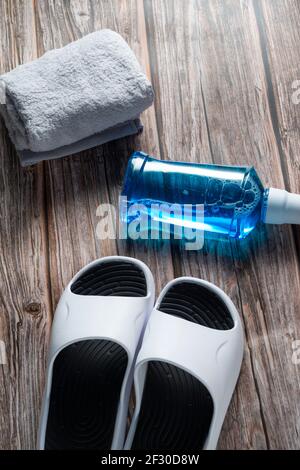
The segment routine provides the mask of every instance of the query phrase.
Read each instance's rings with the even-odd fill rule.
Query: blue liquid
[[[192,229],[198,229],[238,239],[243,239],[252,231],[260,220],[263,206],[265,191],[256,172],[253,167],[234,167],[205,164],[193,164],[181,162],[163,161],[156,160],[141,152],[135,152],[128,163],[122,195],[127,197],[127,209],[134,204],[140,204],[145,208],[144,212],[157,222],[161,223],[161,230],[163,230],[164,224],[169,222],[175,226],[187,226]],[[178,205],[178,212],[172,213],[167,209],[157,207],[164,203]],[[204,217],[200,223],[197,220],[197,205],[203,205]],[[123,220],[129,224],[135,217],[126,215],[123,208]],[[184,215],[184,208],[189,212],[188,217]]]

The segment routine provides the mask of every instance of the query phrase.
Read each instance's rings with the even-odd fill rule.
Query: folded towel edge
[[[21,166],[24,167],[29,166],[44,161],[62,158],[68,156],[87,150],[91,149],[109,142],[132,135],[139,134],[143,131],[143,126],[139,117],[136,119],[122,123],[98,133],[91,135],[91,136],[74,143],[49,151],[41,152],[35,152],[28,150],[17,151],[20,159]]]

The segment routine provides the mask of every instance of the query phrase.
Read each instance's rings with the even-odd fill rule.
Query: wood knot
[[[28,304],[27,303],[24,308],[26,312],[34,316],[36,316],[40,314],[41,312],[41,304],[37,302],[32,302]]]

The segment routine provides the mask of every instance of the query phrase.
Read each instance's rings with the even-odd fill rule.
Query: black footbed
[[[54,362],[49,409],[45,441],[45,449],[84,449],[107,450],[111,448],[121,388],[126,370],[128,359],[126,351],[119,345],[107,340],[92,339],[79,341],[66,347],[59,353]],[[101,295],[141,297],[147,294],[146,280],[143,271],[135,265],[126,261],[115,261],[111,262],[103,262],[89,269],[76,280],[71,287],[72,292],[83,295]]]
[[[46,435],[45,449],[88,449],[107,450],[111,447],[120,392],[127,365],[127,353],[123,348],[115,343],[104,340],[84,340],[70,345],[62,350],[55,360],[54,367],[49,412]]]
[[[182,451],[194,450],[203,448],[210,426],[214,409],[212,397],[207,389],[200,381],[190,374],[176,366],[167,363],[156,361],[150,361],[148,366],[139,419],[133,442],[132,449]],[[175,284],[169,289],[160,304],[159,310],[164,312],[207,327],[220,330],[231,329],[234,323],[230,313],[223,301],[214,293],[207,288],[198,284],[183,281]]]
[[[136,265],[127,261],[114,261],[104,262],[88,269],[72,284],[71,291],[76,294],[83,295],[112,296],[139,297],[147,296],[147,289],[144,272]]]
[[[227,307],[218,295],[203,285],[189,282],[184,282],[180,283],[175,283],[167,292],[160,304],[159,309],[163,312],[173,315],[198,324],[214,329],[221,330],[228,330],[234,327],[234,323],[232,317]]]

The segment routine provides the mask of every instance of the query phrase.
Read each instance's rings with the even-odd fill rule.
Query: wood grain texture
[[[44,175],[42,165],[27,169],[21,169],[17,156],[10,142],[1,120],[0,131],[0,278],[0,340],[5,343],[8,364],[0,365],[0,449],[27,448],[34,448],[38,422],[46,355],[52,310],[48,287],[49,279],[47,249],[48,245],[45,220]],[[0,73],[6,72],[18,65],[36,57],[35,26],[33,5],[30,1],[0,2],[0,40],[1,44],[0,65]]]
[[[202,52],[203,66],[202,82],[207,112],[214,158],[224,162],[254,164],[265,184],[280,187],[284,186],[280,155],[273,125],[271,104],[269,100],[267,79],[256,14],[252,2],[241,2],[238,9],[235,2],[212,2],[203,4],[200,13],[200,25],[205,45]],[[297,403],[298,386],[296,377],[297,371],[291,360],[291,329],[297,337],[299,330],[299,307],[297,298],[299,290],[299,266],[291,227],[272,227],[249,239],[248,256],[242,257],[241,245],[232,245],[237,254],[235,266],[245,325],[245,329],[255,386],[259,401],[259,408],[266,438],[266,445],[270,448],[286,448],[297,445],[298,439],[295,430],[299,425],[296,410],[291,414],[285,405],[287,395],[289,403]],[[214,79],[214,75],[209,72],[209,66],[222,71],[221,76],[226,79]],[[290,294],[288,302],[283,292],[285,285]],[[247,422],[251,422],[252,410],[249,406]],[[214,11],[213,5],[219,9]]]
[[[288,191],[300,193],[300,141],[299,137],[300,121],[300,80],[300,53],[299,46],[300,36],[299,32],[300,10],[299,2],[285,1],[264,2],[254,2],[260,34],[261,45],[268,84],[268,94],[272,116],[273,126],[280,155],[285,187]],[[299,366],[289,364],[286,386],[287,393],[282,405],[283,413],[293,415],[292,420],[286,434],[287,445],[291,448],[299,448],[300,411],[296,398],[300,388],[300,373]],[[292,300],[292,304],[296,308],[291,310],[285,320],[286,346],[290,355],[290,343],[300,338],[300,322],[297,292],[290,290],[290,286],[294,286],[295,273],[292,267],[286,278],[286,293],[288,293],[288,301]],[[300,231],[298,226],[293,226],[292,230],[294,238],[299,262]],[[284,356],[282,358],[285,365]]]
[[[63,289],[75,272],[88,262],[100,256],[119,254],[135,256],[147,263],[155,275],[158,290],[175,275],[192,275],[208,279],[223,288],[234,301],[243,318],[246,343],[242,373],[222,431],[219,447],[225,449],[299,448],[300,420],[299,389],[299,368],[292,363],[292,341],[300,338],[299,276],[300,228],[282,227],[264,227],[244,243],[208,243],[201,252],[188,252],[164,242],[162,246],[96,238],[97,208],[101,202],[117,205],[127,160],[133,150],[140,149],[162,158],[187,161],[254,165],[266,186],[282,187],[300,193],[299,137],[300,104],[295,105],[292,98],[294,80],[300,80],[300,35],[299,31],[300,9],[297,0],[33,0],[3,0],[0,4],[0,73],[95,30],[107,27],[119,32],[130,44],[154,85],[156,93],[155,106],[142,115],[145,131],[141,136],[125,139],[61,160],[44,163],[28,169],[21,169],[4,127],[0,123],[0,339],[6,342],[8,365],[0,365],[0,449],[35,447],[39,408],[44,379],[45,358],[52,315]]]

